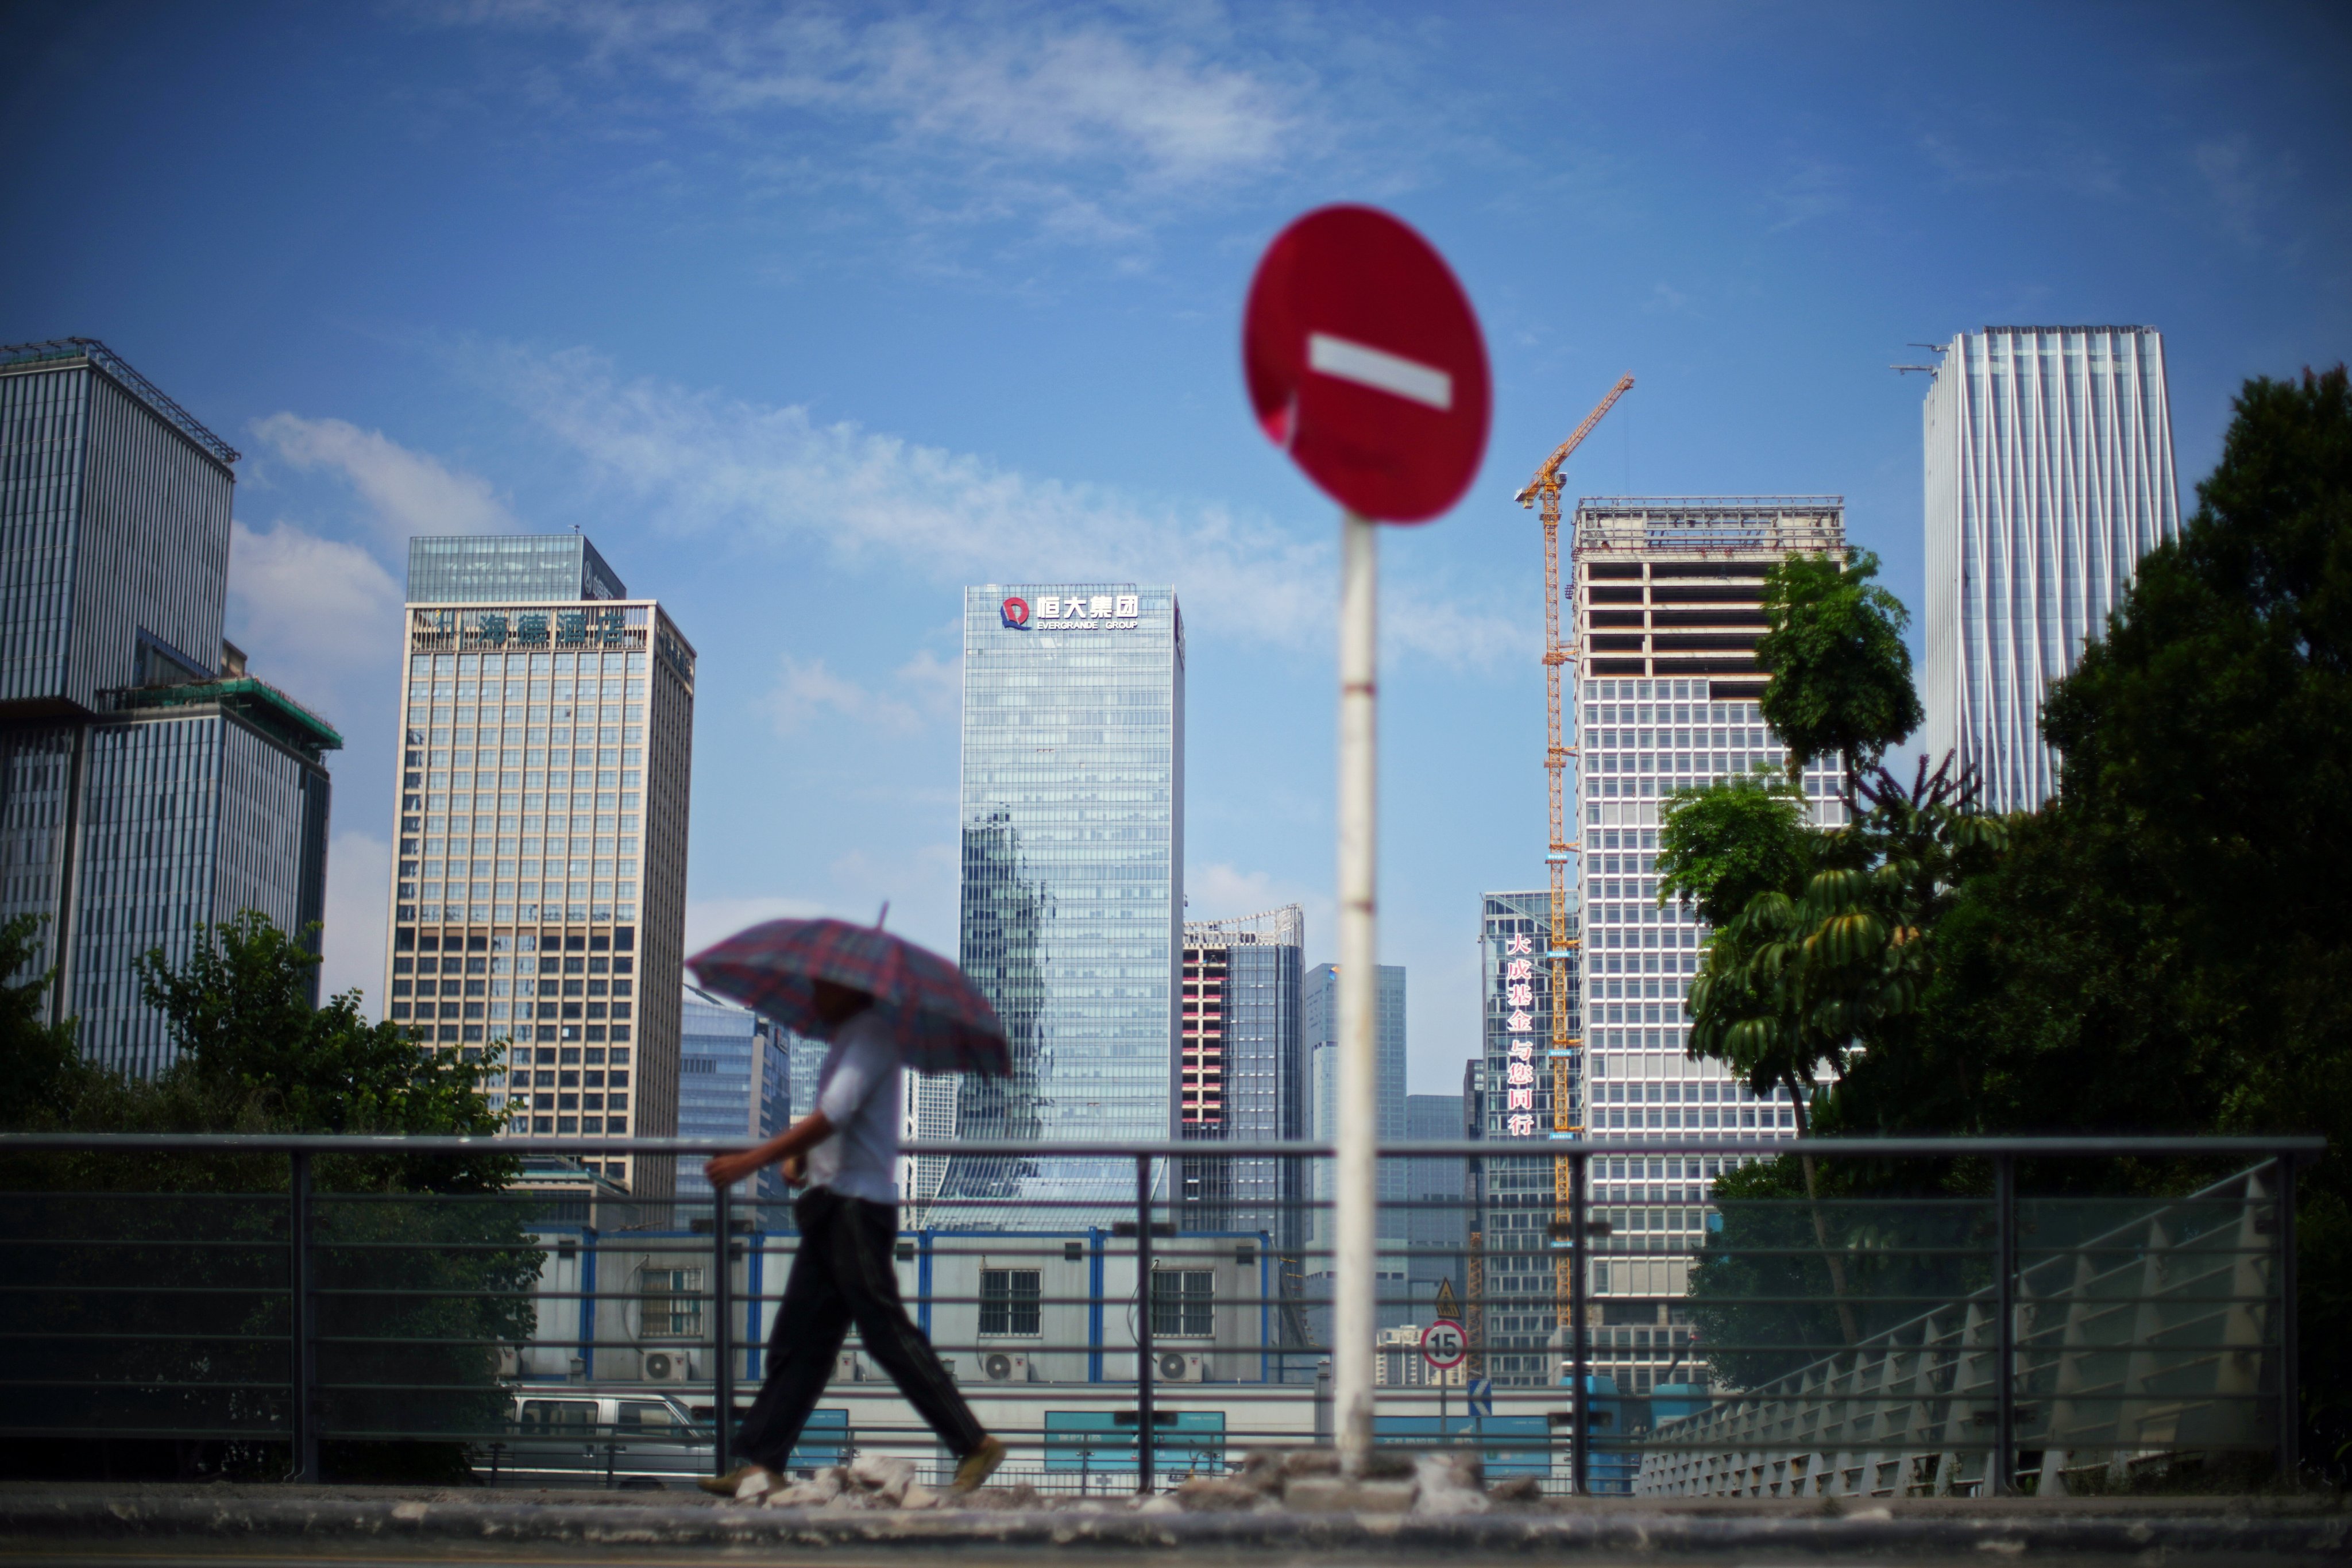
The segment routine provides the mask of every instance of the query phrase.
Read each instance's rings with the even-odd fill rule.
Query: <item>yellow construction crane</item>
[[[1567,935],[1566,876],[1569,858],[1580,847],[1567,833],[1564,771],[1576,749],[1564,742],[1561,671],[1579,658],[1579,650],[1562,638],[1559,532],[1561,471],[1566,461],[1635,381],[1626,373],[1540,467],[1515,499],[1524,507],[1538,507],[1543,535],[1546,607],[1545,667],[1548,736],[1545,758],[1549,796],[1549,836],[1547,858],[1549,879],[1550,1064],[1554,1133],[1572,1136],[1584,1129],[1570,1085],[1579,1038],[1570,1033],[1569,963],[1580,942]],[[1569,1243],[1556,1249],[1556,1305],[1562,1325],[1569,1325],[1572,1271],[1580,1264],[1582,1238],[1570,1237],[1570,1166],[1565,1157],[1555,1161],[1555,1214],[1551,1235]]]

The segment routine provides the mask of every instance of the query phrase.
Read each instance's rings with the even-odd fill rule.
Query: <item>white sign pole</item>
[[[1349,511],[1343,518],[1339,621],[1339,710],[1338,848],[1339,921],[1339,1068],[1336,1141],[1333,1374],[1337,1442],[1345,1474],[1360,1477],[1372,1445],[1375,1377],[1377,1139],[1376,738],[1377,524]]]

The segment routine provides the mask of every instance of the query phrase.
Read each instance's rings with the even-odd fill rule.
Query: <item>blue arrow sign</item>
[[[1491,1380],[1486,1378],[1477,1378],[1470,1381],[1467,1386],[1467,1403],[1471,1415],[1481,1418],[1492,1416],[1493,1385]]]

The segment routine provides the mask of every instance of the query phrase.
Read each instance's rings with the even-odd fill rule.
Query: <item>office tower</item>
[[[164,1018],[143,1004],[135,959],[157,948],[173,968],[186,962],[201,928],[257,910],[315,952],[323,912],[331,787],[322,759],[341,739],[323,719],[247,671],[244,656],[223,639],[236,452],[100,342],[74,339],[0,348],[0,918],[42,917],[30,972],[53,969],[50,1019],[78,1018],[79,1047],[89,1058],[135,1077],[158,1072],[174,1055]]]
[[[656,600],[631,597],[583,536],[418,538],[411,540],[395,864],[386,971],[389,1016],[436,1049],[469,1053],[510,1039],[506,1102],[516,1135],[667,1136],[677,1131],[684,885],[696,655]],[[641,1197],[671,1196],[674,1161],[590,1152],[586,1163]]]
[[[682,989],[680,1034],[677,1136],[739,1139],[748,1145],[765,1141],[788,1126],[794,1118],[788,1046],[792,1034],[762,1016],[689,984]],[[779,1167],[764,1167],[738,1196],[755,1203],[782,1204],[790,1197]],[[679,1163],[676,1189],[678,1199],[708,1203],[712,1195],[698,1158]]]
[[[1687,1060],[1686,1000],[1703,934],[1695,917],[1658,903],[1655,858],[1662,801],[1675,789],[1767,769],[1785,773],[1788,757],[1765,727],[1759,706],[1768,678],[1755,662],[1764,574],[1775,562],[1796,552],[1843,555],[1843,500],[1835,497],[1701,499],[1600,498],[1579,504],[1574,550],[1575,639],[1585,650],[1580,711],[1584,1126],[1593,1137],[1660,1141],[1793,1135],[1794,1111],[1785,1094],[1759,1100],[1717,1062]],[[1708,1182],[1724,1169],[1724,1157],[1596,1158],[1587,1174],[1593,1217],[1610,1226],[1592,1249],[1591,1321],[1622,1332],[1630,1351],[1658,1349],[1660,1361],[1618,1367],[1622,1388],[1644,1393],[1673,1367],[1665,1352],[1689,1276],[1687,1257],[1612,1258],[1612,1252],[1696,1249],[1704,1233]],[[1817,825],[1843,822],[1837,763],[1826,759],[1805,771],[1801,783]]]
[[[1401,965],[1380,965],[1377,973],[1375,1032],[1377,1141],[1386,1143],[1406,1137],[1407,1039],[1406,1029],[1406,969]],[[1339,965],[1324,963],[1307,973],[1303,1013],[1310,1090],[1314,1103],[1313,1139],[1325,1143],[1338,1139],[1339,1020]],[[1377,1168],[1377,1239],[1380,1249],[1378,1326],[1391,1329],[1409,1321],[1403,1248],[1408,1237],[1406,1160],[1381,1159]],[[1315,1160],[1308,1177],[1314,1203],[1310,1247],[1323,1255],[1309,1260],[1307,1293],[1317,1303],[1328,1303],[1335,1223],[1336,1168],[1333,1160]],[[1328,1306],[1318,1305],[1311,1314],[1319,1342],[1328,1342]]]
[[[1406,1159],[1407,1243],[1407,1282],[1413,1322],[1432,1321],[1440,1282],[1450,1282],[1457,1301],[1467,1287],[1466,1246],[1469,1232],[1467,1164],[1462,1158],[1428,1157]],[[1408,1094],[1406,1135],[1410,1140],[1454,1141],[1463,1138],[1465,1107],[1463,1094]]]
[[[1549,1241],[1555,1192],[1551,1137],[1553,1081],[1548,1059],[1551,965],[1538,961],[1550,942],[1550,892],[1546,889],[1481,895],[1481,1060],[1473,1064],[1484,1121],[1477,1137],[1527,1150],[1527,1155],[1491,1153],[1475,1162],[1469,1183],[1478,1236],[1470,1298],[1480,1321],[1475,1344],[1484,1354],[1485,1373],[1501,1386],[1538,1386],[1548,1382],[1545,1345],[1557,1322],[1554,1260]],[[1572,986],[1580,981],[1580,963],[1573,958],[1567,968]],[[1569,897],[1571,921],[1580,913],[1574,890]],[[1571,1034],[1578,1033],[1577,1015],[1571,1012]]]
[[[1934,375],[1923,410],[1927,584],[1922,743],[1933,764],[1950,752],[1978,773],[1987,810],[2032,810],[2056,791],[2057,761],[2040,733],[2041,709],[2053,684],[2073,669],[2086,642],[2101,637],[2142,555],[2179,535],[2179,521],[2161,335],[2143,327],[1993,327],[1955,336]]]
[[[1402,965],[1379,966],[1376,1005],[1377,1137],[1382,1142],[1401,1141],[1406,1136],[1407,1038],[1406,1030],[1406,969]],[[1314,1103],[1313,1138],[1328,1142],[1338,1139],[1337,1117],[1339,1062],[1339,965],[1326,963],[1308,972],[1305,983],[1304,1027],[1309,1059],[1309,1083]],[[1382,1160],[1379,1171],[1379,1198],[1383,1206],[1402,1203],[1407,1188],[1403,1161]],[[1332,1167],[1329,1161],[1318,1161],[1315,1183],[1318,1200],[1328,1205],[1331,1195]],[[1381,1215],[1380,1236],[1384,1242],[1404,1238],[1402,1211]],[[1328,1213],[1318,1224],[1328,1228]]]
[[[1303,1140],[1307,1119],[1302,1100],[1303,910],[1292,905],[1237,920],[1185,922],[1181,1014],[1180,1124],[1182,1138],[1244,1142]],[[1304,1238],[1296,1226],[1304,1178],[1303,1161],[1268,1159],[1187,1161],[1183,1177],[1188,1228],[1264,1231],[1286,1257],[1296,1257]]]
[[[1049,1142],[1165,1141],[1178,1136],[1183,843],[1184,652],[1181,616],[1173,589],[1124,584],[973,586],[965,592],[959,963],[989,997],[1009,1034],[1013,1069],[1009,1079],[917,1079],[909,1097],[909,1126],[920,1135]],[[1107,1225],[1134,1210],[1133,1163],[1041,1155],[1027,1160],[912,1160],[904,1178],[912,1213],[934,1226],[995,1228]]]
[[[1683,1006],[1696,963],[1700,932],[1695,916],[1658,904],[1655,860],[1662,800],[1676,789],[1786,765],[1787,758],[1765,727],[1759,704],[1768,679],[1755,662],[1764,574],[1780,557],[1801,552],[1843,555],[1843,504],[1837,497],[1700,499],[1590,498],[1578,505],[1574,550],[1575,639],[1586,651],[1580,697],[1583,995],[1592,1131],[1614,1132],[1635,1125],[1614,1107],[1684,1105],[1682,1075],[1658,1066],[1679,1058],[1688,1035]],[[1822,759],[1802,776],[1817,823],[1842,822],[1837,763]],[[1685,1123],[1644,1116],[1639,1126],[1671,1130]],[[1659,1098],[1661,1074],[1673,1081],[1674,1099]]]

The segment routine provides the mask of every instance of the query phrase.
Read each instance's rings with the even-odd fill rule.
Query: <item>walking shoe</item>
[[[978,1489],[1006,1458],[1007,1449],[1001,1440],[992,1436],[984,1436],[982,1445],[961,1459],[957,1468],[950,1486],[955,1494],[968,1494]]]
[[[775,1477],[765,1467],[753,1463],[746,1463],[723,1475],[698,1479],[697,1484],[703,1491],[721,1497],[735,1498],[745,1482],[755,1477],[761,1478],[761,1483],[750,1495],[756,1496],[772,1487]]]

